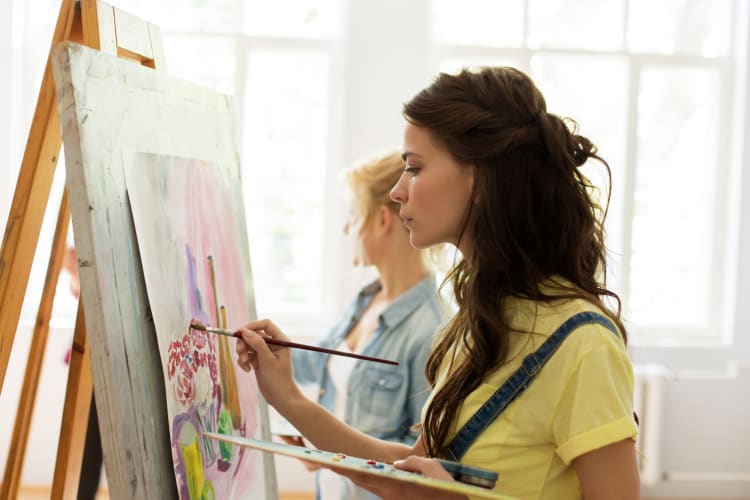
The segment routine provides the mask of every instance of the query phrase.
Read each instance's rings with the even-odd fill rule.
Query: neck
[[[429,273],[423,262],[420,253],[412,248],[410,250],[399,254],[397,258],[386,259],[381,263],[376,265],[382,288],[380,293],[383,299],[390,301],[394,300],[420,281]]]

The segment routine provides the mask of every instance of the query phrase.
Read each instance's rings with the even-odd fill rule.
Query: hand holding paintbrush
[[[394,365],[399,365],[396,362],[384,359],[335,350],[311,345],[303,344],[261,335],[267,344],[284,347],[304,349],[334,355],[339,355],[375,362]],[[240,331],[233,332],[229,330],[205,326],[201,321],[193,319],[190,324],[190,328],[194,329],[242,339]]]

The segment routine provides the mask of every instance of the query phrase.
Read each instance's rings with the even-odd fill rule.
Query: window
[[[324,211],[327,180],[338,169],[329,165],[328,148],[330,78],[335,65],[335,49],[340,33],[341,3],[337,0],[289,0],[270,2],[232,0],[192,1],[188,2],[133,2],[134,13],[139,6],[161,29],[169,73],[233,95],[239,123],[243,179],[257,309],[260,315],[285,318],[287,324],[303,325],[321,320],[322,312],[332,307],[323,300],[332,295],[323,293],[324,276],[332,271],[325,268],[325,215]]]
[[[247,215],[258,314],[287,318],[290,323],[304,325],[326,320],[323,313],[334,308],[323,289],[332,261],[324,258],[327,242],[325,204],[326,187],[340,166],[329,166],[330,82],[340,30],[341,3],[337,0],[288,0],[269,2],[234,0],[204,0],[152,2],[143,0],[123,0],[111,3],[160,26],[169,74],[233,95],[237,115]],[[22,95],[23,104],[13,111],[29,123],[59,7],[57,0],[15,0],[15,12],[20,21],[15,32],[14,44],[17,66],[13,88]],[[59,166],[28,290],[23,321],[33,322],[36,298],[40,295],[59,198],[64,181],[64,165]],[[63,273],[54,317],[70,325],[75,315],[75,304],[65,300],[66,277]],[[13,138],[15,164],[19,166],[28,126],[18,128]]]
[[[578,120],[582,134],[592,138],[612,168],[614,188],[607,229],[612,261],[608,280],[624,301],[624,316],[637,342],[720,343],[733,259],[727,259],[728,211],[731,205],[731,164],[733,108],[727,104],[736,96],[735,80],[742,63],[731,42],[744,27],[733,21],[738,5],[731,1],[674,0],[655,3],[644,0],[582,0],[570,3],[557,0],[471,1],[471,6],[448,0],[432,0],[432,31],[437,69],[454,69],[457,61],[516,65],[529,73],[546,96],[549,111]],[[600,186],[604,180],[592,173],[599,167],[586,165],[587,171]]]
[[[736,242],[732,222],[738,194],[732,180],[740,169],[740,105],[748,82],[743,81],[747,39],[747,3],[736,0],[667,0],[655,3],[644,0],[438,0],[392,3],[333,0],[163,0],[118,0],[115,5],[161,26],[169,73],[233,95],[238,119],[238,133],[258,312],[291,326],[295,334],[317,334],[341,309],[365,274],[349,271],[339,233],[344,208],[336,182],[341,167],[380,148],[398,146],[401,132],[400,105],[440,70],[453,71],[462,66],[510,64],[530,73],[546,96],[550,111],[577,119],[582,134],[592,138],[612,168],[614,187],[607,228],[610,253],[609,283],[623,298],[625,318],[636,343],[721,344],[730,321]],[[11,110],[10,144],[14,169],[20,161],[59,2],[55,0],[14,0],[13,7]],[[596,183],[605,182],[595,162],[585,168]],[[41,284],[43,271],[31,281]],[[42,237],[40,251],[50,246]],[[37,257],[43,269],[47,257]]]

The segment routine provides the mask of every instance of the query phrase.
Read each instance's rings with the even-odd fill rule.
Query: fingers
[[[264,339],[257,331],[248,329],[242,327],[239,331],[242,340],[247,347],[247,358],[251,365],[255,367],[255,363],[270,363],[276,358],[269,348]]]
[[[321,465],[321,468],[326,468],[338,474],[347,478],[357,485],[370,491],[372,487],[378,485],[371,475],[365,473],[337,467],[333,465]]]
[[[445,470],[439,462],[433,459],[412,455],[403,460],[398,460],[393,463],[394,467],[398,469],[419,473],[425,476],[445,480],[452,481],[453,477]]]
[[[312,462],[305,460],[300,460],[303,464],[303,465],[308,472],[314,472],[322,468],[322,465],[318,464],[319,463]]]
[[[237,339],[235,350],[240,356],[243,354],[248,352],[249,348],[248,346],[241,337],[236,337]]]
[[[301,437],[297,436],[292,436],[280,435],[279,438],[285,443],[289,445],[298,446],[304,447],[305,445]]]
[[[306,447],[306,446],[301,436],[297,436],[279,435],[278,437],[286,444],[295,446]],[[319,470],[323,466],[317,463],[305,460],[300,460],[300,461],[308,472],[313,472]]]
[[[235,338],[239,339],[236,344],[236,352],[241,356],[248,351],[253,351],[253,349],[243,336],[243,331],[247,331],[254,332],[262,337],[270,337],[285,340],[290,340],[270,319],[261,319],[249,323],[240,328],[235,332],[241,334]],[[268,347],[272,352],[282,348],[277,347]]]
[[[248,330],[253,331],[275,338],[285,340],[289,340],[289,339],[278,326],[276,326],[270,319],[260,319],[251,322],[245,325],[237,331]]]

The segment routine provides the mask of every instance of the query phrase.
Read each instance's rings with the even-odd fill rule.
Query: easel
[[[0,337],[0,387],[3,384],[43,219],[62,142],[51,63],[48,58],[7,224],[0,255]],[[63,0],[51,45],[67,40],[81,43],[98,50],[136,61],[148,67],[164,69],[164,55],[158,28],[109,5],[95,0]],[[49,323],[56,287],[66,248],[66,236],[70,215],[66,189],[62,197],[40,305],[37,316],[6,468],[0,492],[0,498],[17,498],[40,372],[49,331]],[[79,303],[51,498],[76,498],[86,427],[93,386],[90,360],[82,305]]]

